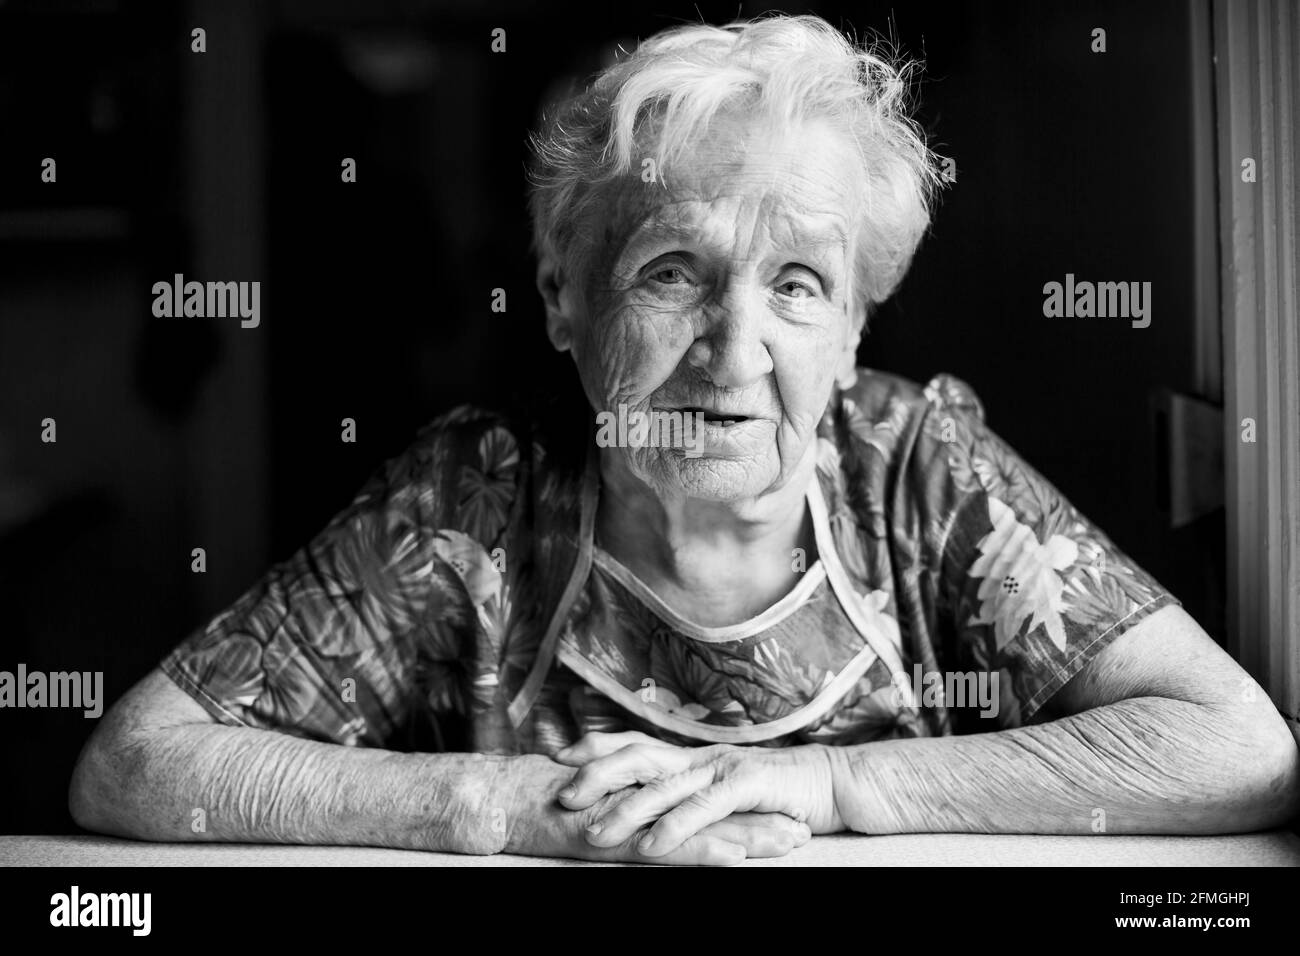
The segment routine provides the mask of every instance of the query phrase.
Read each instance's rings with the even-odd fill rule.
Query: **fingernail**
[[[603,829],[603,824],[599,822],[595,822],[586,828],[588,834],[594,837],[600,834]]]
[[[571,753],[572,749],[571,747],[565,747],[560,750],[556,753],[556,757],[562,759],[567,757]]]
[[[638,846],[640,852],[644,853],[649,851],[652,847],[655,841],[653,834],[647,834],[640,842]]]
[[[562,799],[571,799],[576,796],[577,791],[575,786],[570,785],[562,789],[559,793],[559,797]]]

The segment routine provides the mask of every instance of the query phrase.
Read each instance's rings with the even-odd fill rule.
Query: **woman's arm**
[[[506,757],[476,754],[410,754],[316,742],[266,730],[220,725],[166,676],[155,669],[110,710],[85,746],[73,774],[68,802],[74,820],[85,829],[144,840],[359,845],[477,854],[511,852],[610,860],[640,860],[633,839],[607,852],[590,846],[581,835],[596,813],[568,811],[556,804],[554,794],[573,771],[541,756]],[[787,819],[768,814],[734,818],[700,835],[663,863],[730,864],[749,856],[780,855],[805,840]],[[604,810],[627,794],[618,794],[595,809]]]
[[[105,716],[84,748],[73,773],[69,797],[72,816],[83,828],[146,840],[354,844],[476,853],[500,851],[501,836],[483,824],[492,782],[504,783],[503,759],[461,755],[406,754],[322,743],[265,730],[220,725],[165,675],[157,669],[140,682]]]
[[[1164,608],[1123,634],[1056,696],[1055,720],[1000,732],[960,737],[881,742],[829,752],[833,767],[834,804],[847,827],[866,833],[942,831],[1045,833],[1216,833],[1250,831],[1281,824],[1296,812],[1300,785],[1300,751],[1267,695],[1180,607]]]
[[[97,726],[76,764],[68,804],[78,825],[107,834],[150,840],[193,840],[200,842],[367,844],[486,854],[500,848],[474,813],[472,777],[489,778],[502,772],[501,758],[476,761],[467,754],[408,754],[327,744],[249,727],[223,727],[158,669],[129,691]]]

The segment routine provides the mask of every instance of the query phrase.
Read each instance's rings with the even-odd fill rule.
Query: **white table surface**
[[[1284,830],[1242,835],[1197,837],[1175,836],[1067,836],[936,834],[872,837],[845,835],[817,837],[785,858],[747,861],[740,866],[1102,866],[1300,866],[1300,837]],[[480,857],[373,848],[145,843],[98,836],[0,836],[0,866],[346,866],[563,866],[618,865],[503,855]]]

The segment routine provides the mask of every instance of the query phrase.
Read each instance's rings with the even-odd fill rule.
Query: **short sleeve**
[[[999,729],[1025,724],[1058,691],[1121,634],[1160,608],[1178,602],[985,424],[983,407],[970,387],[952,376],[939,376],[925,387],[926,407],[912,460],[913,478],[924,497],[934,543],[938,606],[958,666],[997,676],[999,700],[995,716]]]
[[[454,607],[465,591],[446,559],[446,528],[454,520],[457,475],[465,445],[446,417],[425,428],[411,447],[379,468],[349,505],[303,548],[273,567],[232,605],[189,636],[161,662],[160,668],[222,724],[257,727],[344,745],[390,746],[429,698],[458,699],[456,688],[429,688],[417,680],[416,668],[430,657],[456,658],[459,636],[448,620],[466,616],[463,608]]]

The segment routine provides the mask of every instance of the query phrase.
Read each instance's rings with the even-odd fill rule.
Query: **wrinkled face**
[[[607,447],[601,454],[623,456],[630,471],[660,494],[729,501],[753,498],[786,484],[813,450],[816,427],[827,405],[837,373],[853,361],[859,325],[849,309],[855,230],[851,227],[859,205],[859,168],[849,144],[827,124],[805,124],[784,137],[740,119],[719,118],[696,148],[662,172],[662,181],[645,183],[638,169],[614,190],[592,232],[597,238],[570,328],[570,346],[589,400],[597,411],[704,414],[705,426],[694,447]]]

